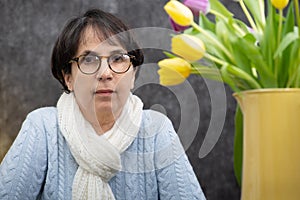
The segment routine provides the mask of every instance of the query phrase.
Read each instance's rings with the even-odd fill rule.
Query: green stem
[[[240,5],[249,22],[251,26],[254,30],[256,32],[258,32],[258,30],[253,19],[252,18],[245,5],[243,0],[239,0]]]
[[[259,6],[261,18],[261,24],[262,22],[261,26],[262,25],[261,29],[264,30],[264,28],[266,21],[265,15],[265,11],[264,7],[265,9],[264,1],[262,0],[259,1]]]
[[[193,21],[191,25],[194,27],[194,28],[200,32],[205,36],[217,46],[227,55],[230,60],[234,63],[233,61],[234,61],[232,54],[224,47],[225,46],[213,37],[204,29],[198,25],[194,22]]]
[[[254,89],[258,89],[262,87],[257,83],[258,82],[254,80],[249,74],[238,68],[230,65],[231,66],[228,66],[227,70],[232,74],[243,79],[248,81],[248,82]]]
[[[279,9],[279,23],[278,27],[277,42],[277,48],[280,44],[281,38],[282,27],[283,17],[283,9]],[[277,79],[278,71],[279,60],[277,59],[279,59],[278,56],[275,60],[275,69],[274,71],[276,79]]]
[[[205,53],[204,56],[205,57],[210,60],[223,66],[229,65],[228,66],[227,68],[230,73],[236,76],[248,81],[250,85],[254,88],[261,88],[261,86],[248,74],[242,70],[236,67],[231,65],[228,63],[213,56],[207,53]]]
[[[195,67],[191,68],[191,74],[202,75],[200,74],[205,73],[215,75],[220,75],[218,71],[217,70],[213,70],[207,67],[206,68],[202,67]]]
[[[209,12],[210,13],[225,20],[227,20],[227,18],[223,15],[217,11],[212,9],[210,9]]]
[[[210,9],[209,12],[214,15],[221,18],[222,19],[228,23],[228,18],[223,15],[220,13],[212,9]],[[246,34],[237,24],[233,23],[233,27],[237,30],[240,35],[243,36]]]
[[[299,4],[298,0],[294,0],[295,10],[296,18],[298,29],[298,34],[300,38],[300,17],[299,8]]]
[[[283,17],[283,9],[279,9],[279,23],[278,28],[277,43],[277,47],[279,45],[281,38],[282,27]]]
[[[205,52],[204,57],[216,63],[221,65],[228,64],[228,63],[222,60],[207,53],[206,54]]]
[[[200,67],[194,66],[196,67],[192,67],[191,72],[191,74],[200,75],[205,78],[206,78],[217,81],[222,81],[222,78],[220,73],[218,69],[216,69],[212,68],[212,69],[208,67]]]

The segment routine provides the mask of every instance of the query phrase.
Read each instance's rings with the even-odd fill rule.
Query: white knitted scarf
[[[142,110],[143,104],[137,96],[130,94],[120,116],[116,121],[111,130],[100,136],[97,135],[91,124],[83,116],[76,101],[73,93],[68,94],[63,93],[57,103],[59,127],[68,144],[72,154],[79,165],[73,181],[72,190],[72,200],[86,199],[90,200],[109,199],[115,199],[108,182],[121,168],[120,154],[128,148],[135,138],[138,132],[140,126],[142,115]]]

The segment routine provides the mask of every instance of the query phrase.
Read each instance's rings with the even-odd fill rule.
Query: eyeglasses
[[[90,75],[95,73],[100,69],[101,65],[102,58],[106,58],[109,68],[114,72],[118,74],[120,74],[124,73],[128,71],[132,63],[132,59],[136,58],[135,57],[135,56],[127,54],[128,53],[119,53],[109,56],[100,56],[91,54],[85,55],[81,55],[75,58],[71,59],[69,63],[76,62],[79,69],[82,73]]]

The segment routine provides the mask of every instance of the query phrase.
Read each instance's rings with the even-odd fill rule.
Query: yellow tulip
[[[290,0],[271,0],[272,5],[276,8],[279,9],[283,9],[288,5],[289,1]]]
[[[176,0],[170,0],[164,7],[164,8],[167,13],[173,20],[173,21],[179,25],[184,26],[188,26],[192,24],[193,20],[193,14],[191,10],[186,6],[180,2]]]
[[[190,63],[189,63],[183,59],[177,57],[175,58],[171,58],[162,60],[158,62],[160,69],[159,68],[158,73],[160,76],[160,84],[167,86],[176,85],[181,83],[190,75],[191,67]]]
[[[202,58],[205,52],[205,46],[203,42],[198,38],[194,36],[186,34],[179,34],[181,35],[177,35],[172,38],[172,45],[171,43],[172,52],[181,57],[189,61],[194,61],[198,60]]]

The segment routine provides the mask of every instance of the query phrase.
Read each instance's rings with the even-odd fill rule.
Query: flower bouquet
[[[171,46],[171,52],[165,52],[168,58],[161,60],[158,64],[160,68],[158,72],[160,76],[160,84],[169,86],[182,83],[191,74],[196,74],[213,80],[225,82],[234,92],[238,92],[252,89],[271,88],[296,88],[300,87],[300,38],[299,25],[300,21],[299,4],[299,0],[267,0],[266,5],[264,0],[235,0],[240,6],[248,20],[247,24],[238,19],[221,3],[217,0],[186,0],[182,3],[176,0],[171,0],[163,7],[170,17],[172,25],[178,33],[172,37]],[[235,174],[239,183],[241,183],[242,149],[242,114],[238,106],[236,112],[236,127],[234,153],[234,162]],[[196,14],[199,18],[194,21]]]

